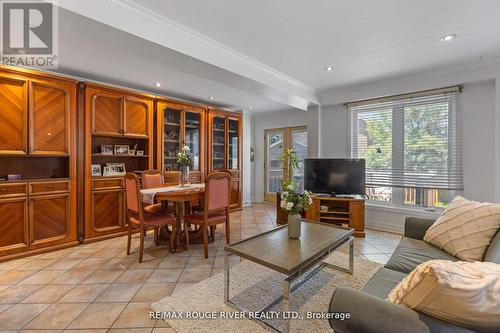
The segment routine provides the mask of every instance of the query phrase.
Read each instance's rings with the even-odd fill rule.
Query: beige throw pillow
[[[432,260],[419,265],[392,290],[388,297],[389,301],[399,304],[403,304],[415,310],[446,321],[481,332],[500,332],[500,265],[487,262],[478,262],[470,263],[461,261],[455,262],[440,260]]]
[[[441,215],[436,221],[427,231],[423,240],[433,245],[462,260],[471,262],[476,261],[482,261],[485,252],[492,239],[500,226],[500,204],[482,203],[468,200],[460,196],[456,196],[449,204]]]

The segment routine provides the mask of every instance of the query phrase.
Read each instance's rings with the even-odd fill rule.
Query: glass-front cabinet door
[[[213,120],[212,133],[213,142],[212,143],[212,170],[225,170],[225,150],[226,138],[225,134],[226,126],[225,117],[218,116],[214,116]]]
[[[181,145],[181,110],[166,107],[163,111],[163,153],[164,171],[179,171],[179,167],[176,162],[177,158],[177,154],[179,153]]]
[[[184,144],[189,147],[190,151],[193,156],[193,160],[192,171],[200,171],[201,145],[201,114],[196,112],[185,111],[184,132]]]
[[[229,118],[228,121],[228,170],[237,170],[240,168],[239,163],[239,143],[240,145],[239,138],[239,120]]]

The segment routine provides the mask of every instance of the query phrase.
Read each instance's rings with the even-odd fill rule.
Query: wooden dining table
[[[190,243],[197,243],[201,242],[202,233],[200,228],[197,230],[182,230],[185,212],[186,202],[199,201],[204,198],[205,184],[189,184],[191,185],[177,186],[166,186],[141,190],[142,201],[147,204],[152,204],[156,202],[162,202],[166,215],[168,207],[166,205],[167,202],[173,202],[175,206],[175,211],[176,221],[172,226],[172,230],[164,229],[160,231],[160,242],[164,242],[171,239],[174,239],[174,244],[172,244],[171,249],[175,252],[180,252],[187,249],[188,244],[184,241],[185,237],[181,237],[184,232],[189,232],[189,237]],[[173,233],[173,237],[171,238],[171,233]]]

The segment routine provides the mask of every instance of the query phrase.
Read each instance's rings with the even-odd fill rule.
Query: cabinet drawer
[[[69,191],[69,181],[49,181],[47,182],[34,182],[29,184],[29,193],[33,195],[45,194],[60,193],[65,193]]]
[[[5,184],[0,184],[0,198],[14,197],[21,196],[25,196],[27,193],[27,183],[9,183]]]
[[[95,189],[102,189],[119,188],[123,188],[123,179],[121,178],[116,178],[112,179],[93,179],[92,182],[92,188]]]

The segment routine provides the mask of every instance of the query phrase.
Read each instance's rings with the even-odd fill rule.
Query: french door
[[[292,149],[297,153],[299,161],[298,168],[294,170],[293,177],[297,184],[297,191],[303,190],[304,178],[304,160],[307,156],[307,129],[304,125],[300,127],[293,127],[273,129],[269,129],[265,131],[265,173],[264,177],[265,187],[265,200],[275,201],[277,192],[281,191],[281,183],[283,176],[283,164],[281,160],[282,153],[287,149]]]

